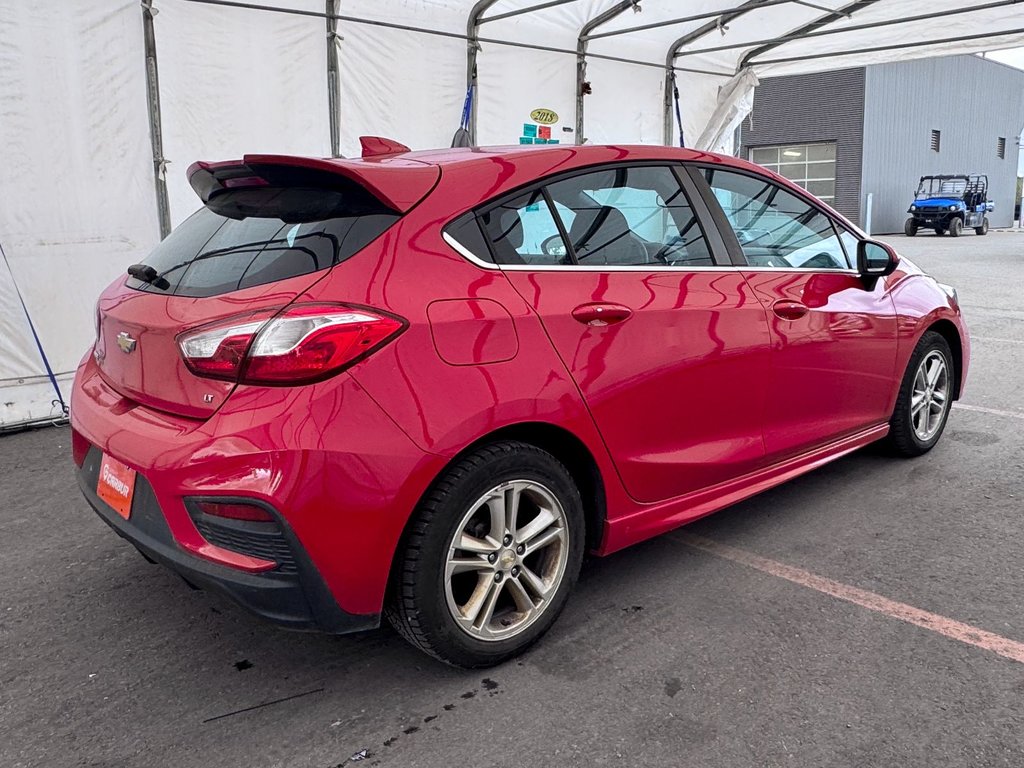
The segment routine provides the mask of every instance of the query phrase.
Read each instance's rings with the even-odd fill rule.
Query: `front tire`
[[[913,218],[908,218],[905,223],[904,231],[906,236],[911,237],[915,237],[918,231],[918,226],[916,222]]]
[[[934,448],[944,431],[953,399],[955,370],[949,345],[945,338],[933,331],[928,331],[922,337],[912,354],[902,382],[895,409],[890,422],[889,445],[899,454],[910,458],[921,455]]]
[[[948,230],[950,237],[958,237],[961,233],[963,224],[960,218],[955,217],[950,220]]]
[[[398,552],[392,590],[385,613],[396,630],[415,647],[455,667],[478,668],[495,665],[523,652],[549,629],[563,608],[578,577],[584,552],[585,522],[581,497],[570,473],[553,455],[535,446],[517,441],[502,441],[476,449],[453,464],[421,501],[407,535],[403,551]]]

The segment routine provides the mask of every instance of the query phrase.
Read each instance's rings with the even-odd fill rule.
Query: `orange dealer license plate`
[[[136,475],[136,471],[124,464],[104,454],[101,462],[97,488],[97,494],[121,516],[127,520],[130,515]]]

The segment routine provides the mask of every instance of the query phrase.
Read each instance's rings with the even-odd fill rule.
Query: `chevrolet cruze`
[[[551,626],[566,602],[587,551],[601,556],[694,520],[876,441],[886,440],[895,455],[917,456],[934,447],[966,379],[970,345],[955,294],[793,183],[742,160],[689,150],[648,146],[518,147],[411,152],[389,140],[366,139],[361,160],[258,155],[190,167],[189,180],[204,205],[140,263],[132,265],[99,297],[96,341],[78,369],[72,405],[73,449],[81,490],[102,519],[149,558],[283,626],[340,633],[376,627],[384,615],[413,644],[445,662],[470,667],[492,665],[524,650]]]

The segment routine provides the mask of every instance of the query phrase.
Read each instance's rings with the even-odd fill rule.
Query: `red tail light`
[[[238,318],[185,333],[177,339],[185,363],[195,375],[254,384],[296,385],[319,381],[336,374],[372,353],[402,332],[407,324],[399,318],[368,309],[338,305],[297,305],[278,314],[274,311]]]

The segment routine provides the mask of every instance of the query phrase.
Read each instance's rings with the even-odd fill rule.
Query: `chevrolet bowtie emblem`
[[[123,353],[130,354],[136,348],[137,340],[129,335],[127,332],[121,331],[116,338],[116,342]]]

